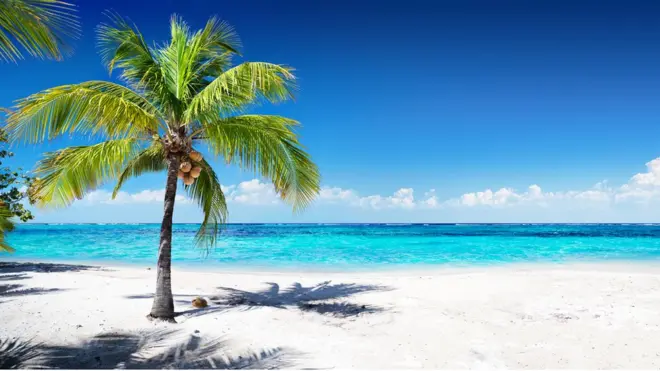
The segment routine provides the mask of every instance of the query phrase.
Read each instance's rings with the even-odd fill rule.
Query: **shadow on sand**
[[[184,294],[174,294],[174,302],[179,305],[190,305],[193,299],[200,295]],[[155,294],[143,294],[141,295],[128,295],[124,298],[131,299],[153,299]]]
[[[0,273],[13,273],[36,272],[42,272],[46,273],[57,272],[74,272],[93,269],[98,271],[102,268],[93,266],[64,264],[44,263],[14,262],[0,262]]]
[[[0,299],[29,295],[38,295],[66,291],[66,289],[52,288],[27,287],[14,281],[21,281],[30,279],[32,277],[27,273],[75,272],[92,269],[101,269],[93,266],[61,264],[42,263],[4,262],[0,262]],[[0,301],[1,304],[7,301]]]
[[[38,295],[56,292],[66,291],[65,289],[51,288],[52,289],[40,288],[25,288],[25,286],[20,284],[0,284],[0,299],[4,298],[21,296],[30,295]]]
[[[52,368],[75,369],[170,369],[174,368],[197,369],[217,368],[224,369],[261,369],[290,368],[295,366],[294,360],[299,357],[301,353],[282,348],[263,349],[257,352],[248,352],[239,356],[226,356],[223,351],[228,342],[221,339],[206,339],[196,334],[182,334],[179,330],[165,329],[151,329],[128,333],[103,333],[74,346],[55,346],[14,339],[0,339],[0,369],[15,368]]]
[[[362,304],[356,304],[341,300],[356,294],[377,291],[388,291],[392,289],[386,286],[350,284],[331,284],[330,280],[312,286],[306,287],[299,283],[295,283],[285,289],[281,289],[277,283],[267,282],[268,288],[261,291],[247,291],[224,287],[217,288],[225,294],[210,297],[212,305],[206,308],[194,309],[178,313],[190,317],[220,312],[232,308],[241,308],[245,310],[261,307],[272,307],[280,309],[297,309],[308,312],[315,312],[320,314],[343,318],[353,317],[365,313],[375,313],[384,311],[385,309],[377,306]]]
[[[282,290],[277,283],[268,282],[266,290],[258,291],[248,291],[225,287],[217,287],[223,294],[209,296],[210,304],[207,308],[191,309],[177,313],[177,316],[193,317],[223,312],[233,308],[238,308],[246,310],[262,307],[272,307],[280,309],[296,309],[307,312],[315,312],[320,314],[342,318],[352,317],[365,313],[375,313],[385,311],[382,307],[364,304],[356,304],[341,300],[356,294],[377,291],[388,291],[392,289],[386,286],[350,284],[331,284],[330,280],[312,286],[306,287],[297,282]],[[183,294],[174,294],[175,304],[190,306],[192,299],[201,295]],[[127,296],[128,299],[148,299],[153,298],[153,294]]]

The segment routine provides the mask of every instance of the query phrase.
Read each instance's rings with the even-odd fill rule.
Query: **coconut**
[[[192,167],[191,163],[186,161],[186,162],[181,163],[180,168],[180,170],[184,172],[184,173],[188,173],[191,169]]]
[[[200,166],[195,166],[191,169],[190,174],[193,178],[197,178],[200,176],[202,169]]]
[[[183,181],[185,185],[190,185],[194,183],[195,179],[189,174],[185,174]]]
[[[179,170],[177,176],[179,179],[183,179],[185,174],[182,170]]]
[[[193,150],[189,153],[189,157],[194,161],[198,162],[202,160],[203,158],[202,154],[199,152]]]
[[[192,306],[196,308],[204,308],[208,306],[208,304],[206,300],[204,298],[200,297],[196,297],[196,298],[192,300]]]

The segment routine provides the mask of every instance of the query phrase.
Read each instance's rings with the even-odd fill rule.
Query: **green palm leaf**
[[[309,156],[302,148],[293,129],[298,123],[293,120],[278,116],[256,115],[244,115],[218,120],[204,125],[202,134],[215,154],[223,156],[227,161],[271,179],[276,189],[281,195],[284,200],[292,204],[297,211],[309,205],[319,191],[320,183],[320,175],[316,166],[311,160]]]
[[[12,219],[14,215],[5,205],[0,205],[0,251],[11,252],[15,250],[5,241],[6,233],[13,231],[15,229],[15,225]]]
[[[80,32],[80,26],[77,18],[74,13],[75,7],[68,3],[58,0],[0,0],[0,58],[6,61],[15,61],[22,58],[21,47],[30,55],[41,58],[47,58],[61,60],[64,54],[68,53],[69,49],[65,39],[70,38],[76,38]]]
[[[212,18],[203,29],[194,34],[190,30],[189,26],[179,17],[175,15],[170,20],[171,40],[168,46],[160,50],[157,57],[163,76],[163,80],[170,94],[176,98],[177,104],[172,106],[175,119],[180,121],[189,101],[200,91],[209,84],[206,78],[214,78],[228,66],[232,54],[237,53],[240,43],[235,33],[231,27]]]
[[[220,113],[225,113],[239,112],[251,104],[264,100],[276,103],[293,97],[293,93],[296,89],[295,78],[291,68],[274,64],[259,62],[246,62],[228,70],[220,75],[193,98],[190,103],[185,116],[188,121],[199,120],[211,120]]]
[[[109,17],[112,24],[102,23],[97,28],[98,44],[100,49],[100,53],[103,61],[111,73],[116,67],[122,71],[121,76],[132,83],[138,83],[143,80],[148,80],[153,77],[155,78],[152,82],[157,84],[160,69],[151,49],[147,44],[137,27],[129,23],[124,18],[110,13]]]
[[[215,17],[211,17],[207,22],[204,28],[191,37],[190,43],[192,48],[197,50],[200,56],[213,57],[223,55],[228,52],[238,54],[241,47],[241,42],[233,27]]]
[[[196,201],[204,213],[204,218],[196,236],[197,244],[200,246],[210,247],[214,245],[219,232],[220,225],[224,224],[227,218],[228,212],[225,197],[218,179],[215,173],[209,163],[204,160],[201,163],[202,171],[200,175],[192,185],[186,186],[186,190],[190,198]]]
[[[126,180],[133,177],[136,177],[148,172],[153,172],[164,171],[168,168],[164,158],[164,149],[161,142],[155,140],[150,146],[135,156],[132,160],[128,161],[126,165],[118,178],[117,182],[113,191],[112,198],[114,199],[117,195]]]
[[[139,143],[134,139],[117,139],[90,146],[69,147],[58,151],[46,154],[44,159],[39,162],[35,171],[36,178],[32,186],[28,191],[31,201],[39,206],[51,206],[58,207],[67,206],[77,199],[81,199],[89,192],[111,179],[115,179],[120,175],[125,163],[129,161],[139,153]]]
[[[14,140],[23,140],[29,143],[37,143],[66,133],[95,134],[100,133],[110,137],[148,136],[157,132],[160,124],[158,111],[150,102],[132,90],[117,84],[100,81],[91,81],[78,84],[55,87],[32,95],[17,102],[15,111],[11,112],[7,120],[7,129]]]
[[[226,23],[220,21],[213,16],[207,23],[204,29],[198,32],[191,37],[189,43],[193,52],[192,64],[196,80],[193,87],[196,93],[208,85],[207,78],[213,79],[230,67],[233,54],[238,54],[241,47],[240,39],[232,27]]]
[[[163,83],[163,76],[157,56],[160,52],[149,47],[137,27],[118,15],[110,14],[110,24],[103,23],[97,27],[98,44],[103,62],[111,73],[117,68],[121,71],[120,78],[125,81],[134,89],[140,91],[156,106],[166,113],[171,107],[176,106],[176,99]]]

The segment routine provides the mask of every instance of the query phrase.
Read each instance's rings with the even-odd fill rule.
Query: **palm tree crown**
[[[48,89],[18,101],[8,120],[7,127],[13,139],[31,143],[41,142],[65,134],[81,134],[104,139],[102,143],[67,148],[46,154],[35,170],[38,179],[30,190],[31,199],[39,205],[66,206],[107,181],[117,180],[113,197],[127,179],[149,172],[164,171],[175,167],[189,197],[197,201],[205,216],[197,236],[199,242],[213,244],[219,225],[225,221],[227,214],[226,202],[218,178],[210,165],[198,152],[203,146],[213,155],[270,179],[278,193],[297,210],[309,204],[318,192],[320,178],[318,170],[299,142],[293,129],[299,124],[295,121],[281,116],[244,114],[246,108],[263,101],[278,102],[291,98],[295,88],[295,79],[290,67],[262,62],[247,62],[231,67],[231,57],[239,52],[240,43],[234,29],[212,17],[203,29],[193,33],[182,19],[174,15],[170,21],[171,41],[161,46],[148,46],[137,28],[120,17],[112,16],[112,23],[98,26],[98,36],[102,59],[110,71],[119,70],[124,85],[103,81],[91,81]]]

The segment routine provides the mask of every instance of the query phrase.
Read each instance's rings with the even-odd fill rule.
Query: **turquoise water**
[[[495,264],[517,262],[558,262],[612,260],[654,260],[660,258],[660,225],[508,225],[502,224],[446,225],[390,225],[236,224],[226,226],[216,248],[207,254],[194,247],[193,240],[197,225],[175,224],[173,242],[173,259],[176,264],[187,265],[288,268],[350,269],[398,267],[408,265],[432,265],[445,264],[460,265]],[[12,255],[0,253],[0,259],[96,262],[108,264],[127,264],[154,265],[158,246],[159,224],[125,225],[61,225],[29,224],[21,226],[8,238],[17,251]]]

